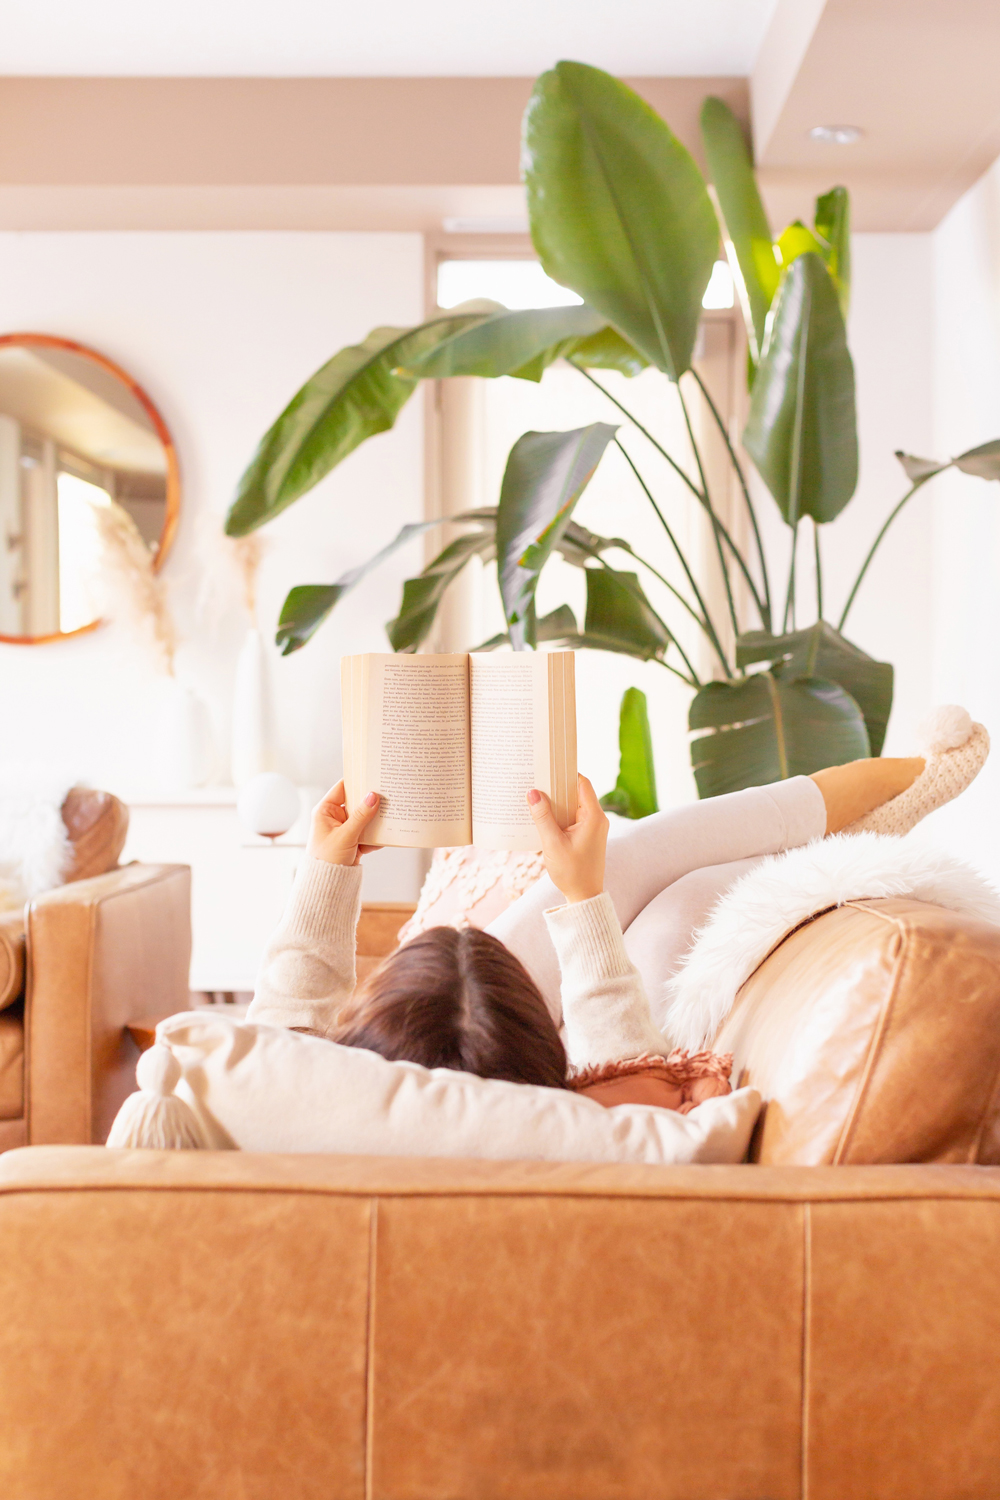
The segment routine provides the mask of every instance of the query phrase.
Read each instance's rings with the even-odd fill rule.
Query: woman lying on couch
[[[645,984],[660,986],[682,963],[693,934],[723,892],[760,859],[833,834],[866,830],[899,835],[963,790],[981,769],[989,750],[989,736],[963,710],[950,708],[931,716],[924,757],[869,759],[721,797],[637,821],[607,847],[608,821],[588,780],[580,778],[578,820],[560,830],[544,793],[527,793],[548,873],[485,931],[439,927],[419,935],[390,956],[363,987],[355,991],[355,934],[359,913],[364,830],[376,815],[379,798],[374,791],[349,812],[341,781],[315,809],[308,848],[281,924],[268,944],[248,1020],[296,1029],[400,1060],[530,1084],[577,1088],[606,1104],[641,1103],[686,1110],[713,1094],[728,1092],[727,1059],[676,1053],[653,1019]]]

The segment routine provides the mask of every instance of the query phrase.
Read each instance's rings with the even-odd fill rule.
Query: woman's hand
[[[534,788],[527,794],[530,811],[541,838],[543,859],[549,876],[570,903],[584,901],[602,893],[604,886],[605,854],[609,823],[589,780],[581,775],[578,779],[578,820],[564,830],[559,827],[547,796]]]
[[[345,785],[342,779],[327,794],[313,811],[307,853],[314,858],[328,863],[352,866],[360,863],[360,856],[378,847],[359,843],[364,830],[377,815],[380,798],[376,792],[369,792],[358,807],[349,813],[346,807]]]

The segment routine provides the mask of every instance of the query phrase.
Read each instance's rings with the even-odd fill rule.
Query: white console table
[[[273,843],[245,832],[236,812],[237,790],[230,786],[217,786],[182,792],[138,792],[123,798],[129,805],[130,825],[122,860],[191,865],[193,946],[190,984],[193,991],[251,992],[263,947],[280,917],[304,847],[310,810],[326,788],[301,787],[303,814],[294,828]],[[416,901],[426,864],[425,851],[393,849],[366,857],[363,898],[370,901]]]

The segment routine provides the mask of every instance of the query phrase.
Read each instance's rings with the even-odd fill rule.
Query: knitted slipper
[[[959,795],[979,773],[989,753],[990,741],[985,726],[973,722],[965,709],[954,704],[933,709],[918,729],[918,749],[925,757],[925,768],[908,788],[843,829],[845,835],[868,831],[885,835],[904,835],[930,813]]]

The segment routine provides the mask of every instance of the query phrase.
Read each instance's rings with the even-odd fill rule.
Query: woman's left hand
[[[380,847],[360,843],[364,830],[377,815],[380,799],[377,793],[369,792],[358,807],[351,812],[347,811],[345,785],[342,779],[326,795],[313,811],[307,852],[311,857],[328,863],[352,866],[358,864],[362,855]]]
[[[540,837],[546,870],[553,882],[571,904],[597,896],[603,891],[606,847],[609,828],[609,821],[589,780],[581,774],[578,778],[578,802],[577,821],[564,830],[559,827],[547,795],[533,788],[528,794],[529,808]]]

